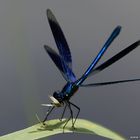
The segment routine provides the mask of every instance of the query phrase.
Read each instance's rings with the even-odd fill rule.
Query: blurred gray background
[[[0,136],[29,126],[38,123],[35,116],[36,112],[42,120],[44,118],[47,108],[42,107],[40,103],[48,103],[49,101],[48,95],[50,95],[56,90],[61,90],[65,83],[65,81],[45,51],[43,47],[44,44],[48,44],[55,50],[56,46],[46,17],[46,9],[49,8],[53,11],[63,30],[69,44],[73,58],[73,67],[77,77],[80,77],[89,65],[100,49],[114,28],[118,25],[123,26],[122,31],[118,38],[113,42],[111,46],[105,54],[99,64],[103,62],[115,54],[140,38],[140,0],[85,0],[30,0],[0,0],[0,113]],[[81,111],[79,117],[93,121],[103,125],[129,138],[131,136],[140,136],[140,108],[139,110],[140,102],[140,82],[133,83],[121,84],[116,85],[91,88],[81,88],[71,100],[80,107]],[[107,81],[134,78],[140,78],[140,47],[139,47],[124,58],[99,74],[86,80],[86,83]],[[104,139],[97,136],[78,134],[61,134],[59,135],[50,137],[49,139],[54,140],[75,139],[79,140],[92,139],[100,140]],[[58,111],[54,111],[53,115],[49,118],[57,118],[61,115]]]

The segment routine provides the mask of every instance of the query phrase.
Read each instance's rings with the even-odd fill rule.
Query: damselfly
[[[100,72],[108,67],[126,55],[132,51],[140,45],[140,40],[127,47],[103,63],[96,67],[95,67],[107,49],[119,34],[121,30],[121,26],[117,26],[109,37],[108,39],[103,46],[100,51],[85,72],[81,77],[77,79],[72,69],[72,59],[69,47],[68,46],[67,42],[60,26],[50,9],[48,9],[47,12],[47,17],[56,43],[57,49],[58,47],[59,54],[50,47],[46,45],[44,45],[44,47],[46,51],[49,55],[59,70],[66,81],[67,82],[65,86],[63,87],[61,91],[55,91],[51,97],[50,95],[51,103],[52,104],[44,104],[45,106],[49,106],[49,108],[46,116],[43,122],[44,124],[47,119],[49,115],[52,111],[55,108],[60,107],[64,107],[64,109],[60,121],[63,118],[67,107],[70,111],[70,115],[63,127],[63,129],[64,129],[70,119],[72,119],[72,127],[74,127],[74,125],[79,114],[80,110],[80,108],[76,105],[70,101],[71,97],[78,91],[79,87],[99,86],[115,84],[129,82],[140,81],[140,79],[135,79],[123,80],[107,82],[97,83],[87,84],[83,84],[83,83],[87,78],[88,77],[96,74]],[[76,108],[77,109],[77,113],[75,119],[74,119],[72,107]]]

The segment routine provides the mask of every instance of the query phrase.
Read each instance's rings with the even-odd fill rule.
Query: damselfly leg
[[[43,121],[43,125],[45,125],[45,122],[52,111],[55,107],[56,106],[50,106],[47,112],[45,119]]]

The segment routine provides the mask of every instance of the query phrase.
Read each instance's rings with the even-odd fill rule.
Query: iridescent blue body
[[[49,108],[48,112],[43,122],[45,122],[46,121],[48,116],[55,107],[60,107],[62,102],[63,106],[65,103],[64,111],[63,111],[61,119],[63,118],[66,108],[67,107],[69,108],[71,116],[70,116],[66,122],[66,123],[63,128],[65,128],[66,125],[71,118],[72,118],[72,124],[73,128],[79,114],[80,110],[80,108],[71,102],[70,101],[71,98],[75,93],[78,89],[80,87],[99,86],[115,84],[120,83],[131,82],[136,81],[140,81],[140,79],[135,79],[123,80],[107,82],[97,83],[87,84],[83,84],[84,81],[90,76],[100,72],[114,63],[119,60],[132,51],[140,45],[140,40],[137,41],[121,51],[106,61],[95,68],[96,65],[99,61],[105,52],[109,47],[114,40],[119,34],[121,30],[121,26],[117,26],[113,31],[99,52],[95,58],[85,72],[81,77],[77,79],[72,69],[72,58],[70,50],[64,35],[61,28],[52,12],[48,9],[47,11],[47,15],[50,27],[51,27],[52,33],[56,43],[59,53],[58,53],[50,47],[46,45],[44,45],[44,47],[46,51],[49,55],[61,73],[64,78],[67,82],[60,92],[54,92],[53,96],[51,98],[53,102],[51,108]],[[78,110],[78,112],[76,116],[75,121],[73,121],[73,112],[71,106],[72,106]]]
[[[70,99],[71,97],[71,95],[72,97],[77,90],[78,90],[79,86],[78,87],[75,83],[69,82],[67,82],[67,83],[63,88],[61,92],[54,92],[53,97],[55,98],[60,102],[62,102]]]

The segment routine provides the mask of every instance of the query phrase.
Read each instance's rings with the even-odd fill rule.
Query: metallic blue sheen
[[[69,68],[65,62],[53,49],[46,45],[44,45],[44,47],[46,51],[49,55],[53,61],[60,71],[62,75],[67,82],[71,81],[75,81],[76,79],[75,75],[74,74],[70,68]]]
[[[82,76],[77,82],[77,85],[81,85],[88,76],[93,69],[96,65],[99,60],[100,60],[104,53],[110,45],[119,34],[121,30],[121,26],[117,26],[112,33],[109,38],[104,45],[96,57],[86,71]]]
[[[47,15],[50,26],[55,40],[59,53],[62,58],[72,70],[72,59],[70,50],[67,42],[62,30],[61,29],[61,28],[55,17],[51,11],[51,10],[48,9],[47,11]]]

